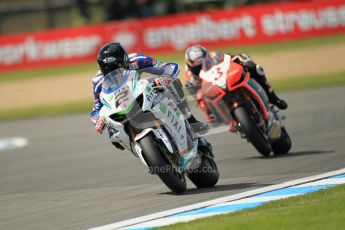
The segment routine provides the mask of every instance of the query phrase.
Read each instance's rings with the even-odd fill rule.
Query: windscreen
[[[224,59],[225,58],[216,56],[212,58],[210,55],[211,54],[206,54],[204,58],[202,60],[202,69],[203,67],[204,71],[206,71],[210,70],[212,67],[213,66],[218,64],[221,63]]]
[[[125,69],[120,68],[111,72],[106,75],[105,74],[104,80],[102,84],[102,91],[107,94],[112,93],[119,89],[127,82],[128,78],[128,73],[127,75]]]

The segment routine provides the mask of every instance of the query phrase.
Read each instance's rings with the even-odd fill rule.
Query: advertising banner
[[[262,4],[235,8],[158,17],[148,19],[123,21],[84,27],[60,29],[39,32],[0,36],[0,72],[35,67],[50,66],[95,60],[99,48],[106,42],[115,41],[119,42],[125,46],[129,52],[147,52],[151,53],[160,52],[182,51],[192,44],[200,44],[213,47],[267,43],[337,33],[345,33],[345,0],[335,0],[323,1],[296,1],[272,4]]]

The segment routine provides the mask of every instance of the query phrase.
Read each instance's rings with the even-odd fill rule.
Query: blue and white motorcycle
[[[142,161],[149,169],[150,173],[157,174],[164,184],[174,192],[181,193],[186,190],[186,183],[185,174],[198,187],[212,187],[218,182],[219,174],[214,158],[211,145],[203,138],[196,137],[181,110],[177,107],[174,92],[174,81],[172,81],[166,86],[157,86],[154,82],[155,77],[149,77],[145,79],[140,79],[140,72],[118,69],[106,75],[103,83],[100,98],[104,105],[100,112],[100,116],[105,122],[107,127],[116,131],[111,137],[111,142],[116,142],[132,152],[135,156],[139,157]]]

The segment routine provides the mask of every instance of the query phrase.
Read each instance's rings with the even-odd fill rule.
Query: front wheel
[[[183,193],[186,189],[186,181],[183,172],[181,173],[177,172],[172,166],[170,162],[163,156],[156,142],[151,133],[143,138],[139,142],[142,149],[142,154],[146,161],[152,173],[157,174],[164,184],[175,193]]]
[[[212,187],[218,182],[219,176],[219,172],[216,164],[213,158],[206,156],[202,156],[202,161],[199,167],[195,169],[191,169],[188,173],[188,177],[193,183],[198,188],[203,188]]]
[[[235,109],[234,112],[235,117],[240,126],[242,132],[244,132],[248,141],[252,143],[252,144],[260,154],[261,154],[265,157],[269,156],[271,151],[271,146],[267,139],[265,138],[249,115],[247,111],[244,107],[240,106]]]
[[[287,154],[291,148],[292,144],[291,138],[290,137],[285,128],[281,128],[281,135],[279,139],[272,144],[272,149],[275,155],[278,155]]]

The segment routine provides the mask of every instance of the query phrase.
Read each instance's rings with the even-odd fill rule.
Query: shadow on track
[[[308,155],[325,154],[333,153],[336,151],[332,150],[307,150],[305,151],[297,151],[289,152],[288,154],[276,155],[272,155],[269,157],[255,156],[247,157],[244,159],[273,159],[278,158],[293,157],[304,156]]]
[[[191,195],[207,193],[223,191],[240,190],[249,188],[254,187],[259,187],[272,185],[273,184],[268,184],[250,183],[241,183],[239,184],[217,185],[213,187],[209,188],[193,188],[187,189],[184,193],[180,194],[172,193],[174,192],[170,192],[158,193],[161,195],[171,195],[178,196]]]

